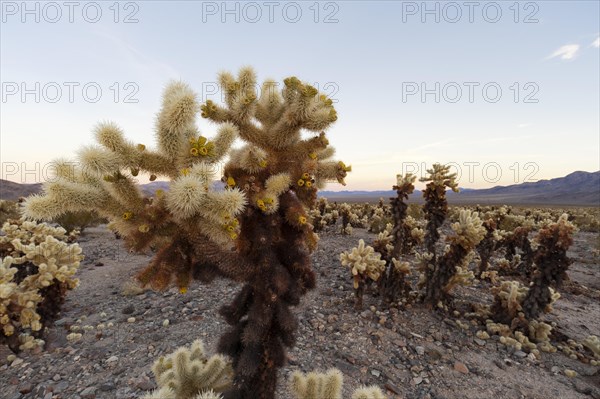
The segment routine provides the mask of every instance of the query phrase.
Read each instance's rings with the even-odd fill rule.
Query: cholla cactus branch
[[[336,369],[331,369],[324,373],[319,373],[313,372],[306,374],[299,372],[294,372],[289,380],[290,389],[295,399],[342,399],[342,395],[343,375]],[[371,386],[372,387],[361,387],[354,391],[351,398],[354,399],[384,399],[386,398],[379,388]]]

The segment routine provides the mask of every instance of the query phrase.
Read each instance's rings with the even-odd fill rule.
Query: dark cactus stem
[[[486,230],[486,234],[482,241],[477,245],[476,249],[480,257],[479,275],[481,278],[481,274],[487,271],[489,265],[489,261],[496,247],[496,244],[494,238],[494,232],[496,229],[496,224],[493,219],[489,219],[485,221],[484,220],[483,225]]]
[[[425,201],[423,208],[427,222],[424,242],[427,251],[433,255],[430,263],[437,266],[436,244],[440,237],[439,229],[443,224],[448,212],[448,205],[445,194],[445,187],[437,185],[433,182],[427,184],[423,194]],[[433,274],[439,274],[438,267],[431,268],[428,267],[425,271],[425,276],[427,284],[426,293],[424,297],[425,301],[432,302],[435,295],[432,291],[437,289],[434,282],[439,278]]]
[[[450,296],[446,289],[446,287],[456,272],[456,267],[460,265],[463,259],[468,255],[469,251],[460,245],[452,244],[449,251],[435,264],[436,266],[431,272],[431,279],[427,280],[427,283],[424,298],[425,301],[432,306],[436,306],[440,302],[447,304],[450,300]]]
[[[285,215],[292,208],[297,208],[302,206],[293,193],[289,192],[281,196],[279,212],[272,215],[266,215],[253,208],[248,208],[242,217],[242,228],[239,241],[239,250],[256,268],[231,304],[222,308],[221,313],[232,327],[219,341],[219,351],[232,357],[236,376],[232,389],[225,393],[225,399],[274,399],[277,380],[277,369],[285,364],[286,356],[285,347],[294,346],[297,322],[290,307],[299,303],[302,295],[315,286],[315,276],[311,268],[308,248],[306,244],[305,235],[308,230],[301,230],[288,224]]]

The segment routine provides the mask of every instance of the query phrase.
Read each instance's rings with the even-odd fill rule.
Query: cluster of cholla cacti
[[[218,343],[219,353],[231,356],[234,373],[233,385],[223,394],[227,398],[273,398],[278,370],[285,362],[285,348],[294,345],[297,323],[291,309],[315,283],[315,275],[311,268],[310,254],[318,242],[306,213],[315,204],[318,189],[330,180],[343,183],[350,166],[330,159],[334,153],[324,132],[338,118],[331,99],[294,77],[285,79],[283,89],[273,80],[266,81],[258,94],[255,73],[249,68],[243,68],[236,77],[229,73],[220,74],[219,81],[224,93],[224,105],[208,100],[200,105],[195,93],[183,82],[172,83],[165,90],[161,108],[156,120],[156,150],[128,140],[115,123],[101,123],[94,132],[98,143],[82,149],[79,154],[79,167],[73,168],[67,161],[57,162],[57,178],[44,186],[44,195],[30,197],[25,204],[25,216],[35,219],[51,219],[67,211],[93,210],[110,220],[110,227],[120,234],[131,250],[157,249],[156,255],[146,269],[139,274],[139,281],[165,290],[173,281],[184,293],[193,278],[208,282],[219,275],[245,284],[231,304],[222,308],[221,313],[231,326]],[[168,192],[157,191],[153,197],[145,197],[138,188],[135,177],[142,173],[149,175],[151,181],[159,177],[171,179]],[[219,125],[216,135],[212,137],[201,135],[195,124],[199,111],[202,117]],[[223,191],[212,188],[220,163],[227,155],[227,161],[222,172]],[[244,143],[238,150],[231,147],[237,138]]]
[[[313,231],[318,232],[325,230],[327,227],[335,225],[339,217],[339,211],[335,208],[337,204],[330,204],[326,198],[319,198],[315,206],[309,210],[309,214],[313,227]]]
[[[0,240],[0,344],[5,344],[15,352],[42,346],[44,329],[52,324],[59,312],[67,292],[78,285],[78,281],[74,276],[83,258],[79,244],[69,243],[72,239],[63,228],[51,226],[30,221],[10,220],[3,225]]]
[[[360,241],[358,247],[340,254],[342,265],[350,268],[353,276],[357,308],[362,307],[364,290],[375,282],[379,288],[373,292],[385,302],[400,304],[419,298],[431,307],[447,309],[449,305],[455,309],[452,314],[459,315],[451,294],[454,286],[480,283],[484,287],[491,287],[492,305],[468,304],[464,314],[481,322],[485,328],[477,332],[478,339],[489,339],[492,334],[500,335],[500,343],[515,349],[528,351],[537,356],[543,351],[562,351],[571,357],[596,365],[600,359],[598,338],[592,335],[580,342],[553,335],[554,325],[543,321],[541,317],[552,310],[552,305],[560,296],[558,289],[566,278],[566,271],[571,262],[566,253],[572,242],[576,220],[581,219],[587,227],[594,224],[590,217],[590,211],[573,209],[567,211],[543,209],[516,210],[509,206],[493,207],[478,206],[449,209],[446,196],[446,190],[457,190],[455,175],[451,174],[448,167],[436,164],[421,181],[426,182],[424,212],[427,221],[423,243],[410,234],[412,225],[407,223],[408,197],[413,191],[416,178],[410,175],[397,176],[397,197],[391,199],[391,220],[378,234],[371,247]],[[383,203],[372,206],[371,215],[385,215]],[[415,257],[419,268],[419,281],[415,286],[413,276],[417,268],[410,266]],[[465,323],[456,322],[462,328],[469,328]],[[551,337],[559,344],[550,344]]]
[[[379,291],[387,302],[392,302],[410,298],[412,287],[407,277],[411,272],[410,264],[401,257],[413,251],[423,238],[426,251],[416,254],[421,266],[421,276],[419,286],[423,288],[422,299],[433,306],[442,306],[449,302],[451,289],[459,284],[468,284],[474,276],[467,266],[474,249],[484,237],[485,230],[477,213],[466,210],[461,211],[459,220],[450,227],[455,233],[446,238],[447,244],[443,252],[438,250],[439,232],[448,214],[448,204],[446,198],[446,189],[458,190],[454,174],[450,174],[448,166],[434,164],[432,169],[428,170],[429,175],[420,180],[428,183],[423,193],[425,200],[423,208],[427,222],[424,232],[412,222],[408,222],[408,197],[414,190],[414,183],[417,177],[410,174],[397,176],[397,183],[394,188],[398,195],[391,202],[393,221],[384,231],[380,232],[374,243],[375,249],[361,243],[349,253],[339,255],[343,265],[351,266],[357,292],[357,306],[362,305],[362,294],[361,281],[378,281]]]
[[[142,399],[223,399],[222,393],[229,391],[233,382],[233,367],[230,359],[219,354],[207,357],[202,340],[195,340],[189,348],[181,347],[169,355],[161,357],[154,363],[152,370],[159,388]],[[313,372],[306,374],[299,372],[294,372],[289,379],[289,390],[295,399],[342,399],[343,375],[336,369],[332,369],[324,373]],[[384,395],[378,387],[360,387],[352,394],[351,399],[385,399]]]

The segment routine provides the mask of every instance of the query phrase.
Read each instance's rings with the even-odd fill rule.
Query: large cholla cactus
[[[296,399],[342,399],[343,374],[337,369],[331,369],[326,373],[319,373],[313,372],[306,374],[299,372],[294,372],[290,378],[290,388]],[[385,399],[384,395],[378,387],[361,387],[353,392],[351,399]]]
[[[467,272],[468,268],[465,264],[469,255],[484,237],[486,232],[478,213],[467,210],[461,210],[458,222],[451,224],[454,235],[449,236],[447,240],[450,245],[441,256],[432,256],[428,253],[421,256],[425,289],[424,300],[434,307],[450,300],[449,292],[455,285],[467,283],[473,276],[473,272]]]
[[[220,340],[219,351],[232,357],[236,380],[226,397],[245,398],[272,398],[276,383],[276,369],[285,362],[285,346],[293,346],[296,321],[289,306],[298,304],[302,295],[315,286],[315,275],[311,269],[309,255],[318,241],[307,219],[306,209],[315,203],[317,190],[330,180],[342,183],[350,167],[330,159],[334,152],[323,132],[338,118],[331,100],[294,77],[284,79],[284,89],[278,92],[276,81],[266,81],[259,96],[256,92],[256,76],[250,68],[241,69],[237,78],[228,73],[222,73],[219,79],[225,95],[225,105],[219,105],[209,100],[200,106],[192,89],[181,82],[167,86],[156,124],[158,149],[154,151],[126,140],[118,127],[111,123],[101,124],[96,131],[96,137],[102,147],[87,147],[79,155],[83,168],[72,170],[66,162],[58,162],[58,179],[46,185],[44,195],[30,198],[26,205],[26,216],[34,218],[52,218],[65,211],[92,209],[111,220],[111,226],[121,234],[132,249],[158,248],[158,252],[149,266],[139,277],[142,282],[166,289],[173,279],[184,293],[192,277],[207,281],[219,275],[246,283],[231,305],[221,310],[232,329]],[[171,182],[168,193],[157,192],[154,198],[143,198],[133,178],[140,172],[169,178]],[[221,125],[213,139],[200,135],[194,123],[199,109],[203,117]],[[224,168],[225,190],[216,191],[211,188],[218,164],[228,154],[229,159]],[[237,137],[245,143],[241,148],[231,151],[230,146]],[[302,138],[302,131],[315,132],[310,138]]]
[[[199,399],[222,398],[217,393],[222,392],[230,387],[232,380],[233,372],[230,360],[220,355],[214,355],[207,358],[202,340],[196,340],[191,344],[190,348],[180,347],[173,353],[165,357],[161,357],[154,363],[152,370],[155,376],[159,389],[144,397],[144,399]]]
[[[384,271],[386,262],[381,259],[381,255],[374,251],[373,247],[365,245],[364,240],[360,239],[358,247],[352,248],[351,252],[346,251],[339,255],[342,266],[346,266],[350,268],[353,276],[353,281],[356,297],[356,309],[362,308],[362,303],[365,285],[372,281],[376,282]]]
[[[29,349],[43,345],[42,335],[44,328],[50,325],[56,317],[65,298],[66,292],[78,286],[78,281],[74,276],[83,257],[79,245],[66,243],[70,238],[62,228],[54,228],[44,224],[20,220],[5,223],[0,238],[0,343],[5,343],[14,351]]]

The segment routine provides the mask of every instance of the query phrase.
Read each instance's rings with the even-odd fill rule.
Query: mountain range
[[[577,171],[563,177],[505,186],[498,186],[487,189],[461,189],[460,193],[448,192],[448,199],[450,204],[492,204],[578,206],[600,206],[600,171],[592,172]],[[318,196],[325,197],[333,201],[348,202],[373,202],[382,197],[386,199],[395,195],[393,190],[381,190],[379,191],[320,191]],[[33,194],[41,192],[42,187],[41,183],[31,184],[22,184],[0,179],[0,199],[13,200]],[[139,186],[145,195],[151,195],[158,189],[168,190],[168,182],[158,181]],[[410,202],[422,202],[422,191],[416,190],[409,198]],[[221,182],[215,182],[215,188],[223,187]]]

